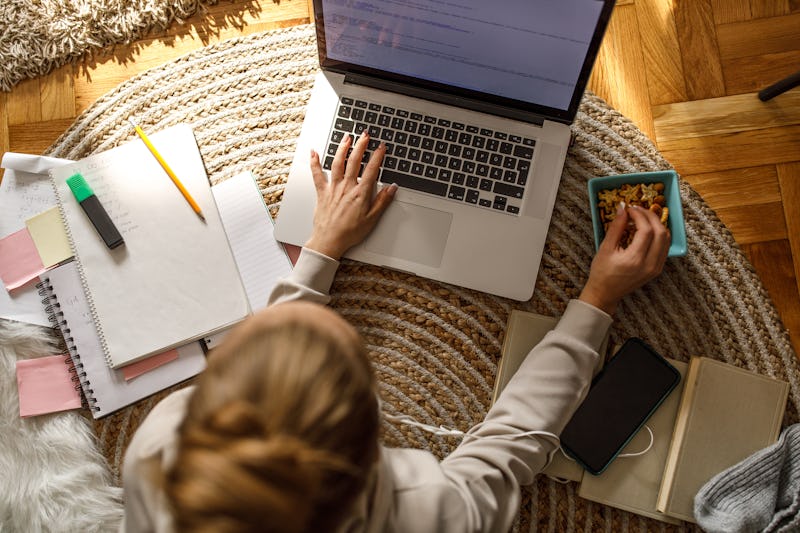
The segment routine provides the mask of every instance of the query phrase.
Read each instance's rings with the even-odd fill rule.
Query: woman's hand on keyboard
[[[364,132],[355,143],[348,158],[347,154],[352,144],[352,137],[348,134],[340,143],[331,168],[329,181],[321,165],[319,155],[313,150],[311,156],[311,169],[317,193],[317,203],[315,211],[312,235],[304,246],[337,260],[352,246],[361,242],[370,233],[393,198],[397,188],[395,184],[383,188],[376,196],[374,193],[380,168],[386,149],[383,143],[375,150],[363,169],[363,174],[359,180],[362,159],[369,141],[369,136]]]
[[[623,204],[611,225],[592,263],[589,278],[579,298],[612,315],[619,302],[624,296],[643,285],[660,274],[666,261],[671,239],[670,233],[661,223],[659,217],[651,211],[633,206],[626,210]],[[621,239],[629,220],[635,224],[636,232],[633,240],[627,248],[622,248]]]

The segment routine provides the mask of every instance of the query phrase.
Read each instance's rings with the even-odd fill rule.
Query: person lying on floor
[[[599,358],[598,351],[620,299],[658,275],[665,263],[670,237],[653,212],[623,206],[592,263],[589,277],[578,299],[570,301],[557,326],[533,349],[482,422],[469,431],[459,446],[442,462],[425,450],[383,448],[379,443],[381,416],[376,382],[363,341],[353,326],[324,304],[330,301],[329,291],[343,253],[367,236],[395,195],[396,186],[390,186],[373,195],[385,147],[378,147],[358,180],[359,163],[368,141],[366,134],[353,144],[352,154],[345,160],[352,139],[342,141],[328,180],[315,153],[310,160],[318,196],[313,231],[290,276],[275,286],[268,307],[239,324],[209,357],[209,366],[194,385],[171,394],[153,409],[133,437],[124,460],[125,517],[120,531],[297,532],[442,532],[507,531],[518,513],[521,485],[531,484],[559,446],[557,437],[585,395]],[[623,250],[619,240],[630,219],[637,229],[633,243]]]

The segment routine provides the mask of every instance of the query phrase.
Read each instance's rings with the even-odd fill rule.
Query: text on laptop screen
[[[568,109],[604,3],[597,0],[505,0],[501,2],[486,0],[322,0],[327,57],[331,59],[562,110]]]

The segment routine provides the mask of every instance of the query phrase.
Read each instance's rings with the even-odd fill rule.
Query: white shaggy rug
[[[15,361],[60,353],[48,329],[0,319],[0,479],[0,532],[96,532],[117,530],[122,516],[122,490],[112,485],[105,459],[98,451],[91,423],[76,411],[72,411],[24,419],[20,418],[15,369]]]

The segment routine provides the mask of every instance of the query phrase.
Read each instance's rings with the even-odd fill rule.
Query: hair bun
[[[265,430],[264,424],[261,413],[251,404],[243,401],[232,401],[222,406],[208,418],[208,429],[231,437],[240,436],[263,434]]]

